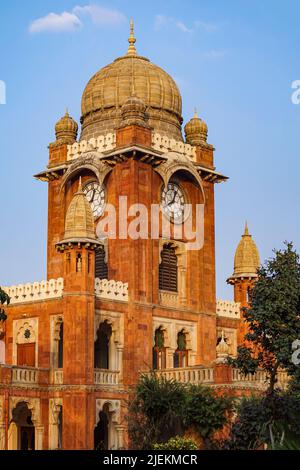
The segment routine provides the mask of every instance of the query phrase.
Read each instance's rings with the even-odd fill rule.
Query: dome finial
[[[196,106],[194,109],[194,118],[198,118],[198,114]]]
[[[245,223],[244,235],[249,235],[249,233],[247,221]]]
[[[134,29],[134,22],[132,18],[130,21],[130,35],[128,40],[129,44],[128,50],[127,52],[127,56],[137,56],[137,52],[135,46],[136,38],[135,40]]]

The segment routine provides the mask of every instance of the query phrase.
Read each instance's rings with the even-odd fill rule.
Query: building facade
[[[214,185],[227,179],[214,167],[213,146],[207,142],[207,124],[196,115],[185,125],[185,140],[182,136],[181,96],[177,85],[166,72],[137,53],[132,24],[128,52],[95,74],[85,88],[82,99],[81,136],[77,139],[78,125],[67,113],[55,124],[56,140],[49,145],[49,162],[47,168],[35,176],[48,185],[47,281],[4,288],[12,299],[7,309],[8,319],[1,325],[0,360],[0,449],[127,449],[126,415],[129,392],[141,373],[155,368],[159,374],[185,382],[203,383],[240,394],[252,387],[264,387],[264,377],[258,374],[250,378],[243,378],[223,362],[227,356],[236,354],[237,345],[243,341],[244,329],[240,307],[247,305],[249,290],[255,281],[259,258],[257,249],[246,227],[235,257],[234,273],[228,280],[234,287],[234,301],[216,301],[215,280],[215,242]],[[176,233],[188,217],[194,232],[202,226],[202,243],[195,249],[190,249],[186,235]],[[102,224],[109,208],[113,211],[115,232],[105,232]],[[139,204],[151,218],[137,223],[130,211]],[[153,206],[161,209],[155,237],[152,232]],[[130,224],[141,236],[127,236]],[[202,208],[202,220],[198,223],[196,206]],[[169,232],[163,230],[163,220],[168,222]]]

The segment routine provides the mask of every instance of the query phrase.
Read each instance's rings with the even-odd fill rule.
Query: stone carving
[[[101,135],[97,138],[92,138],[88,140],[84,140],[80,141],[68,146],[67,160],[69,161],[74,160],[78,158],[83,154],[89,151],[105,152],[114,149],[116,145],[116,133],[109,133],[105,135]]]
[[[68,168],[62,179],[61,185],[61,189],[63,188],[67,181],[81,171],[83,168],[91,170],[96,176],[100,185],[102,184],[106,176],[112,169],[107,163],[103,163],[100,159],[103,155],[98,153],[95,151],[90,151],[86,153],[78,156],[77,158]]]
[[[179,153],[184,155],[192,160],[196,161],[196,148],[192,146],[181,141],[176,141],[175,139],[171,139],[166,136],[163,136],[158,133],[152,133],[152,145],[154,149],[164,153],[167,153],[171,151]]]
[[[240,303],[232,301],[230,301],[218,300],[217,303],[216,308],[217,316],[227,317],[231,318],[235,318],[239,319],[240,317]]]
[[[27,302],[43,300],[55,298],[61,298],[63,291],[63,278],[60,278],[47,281],[36,282],[32,283],[22,284],[3,288],[11,298],[10,305]]]
[[[128,283],[122,283],[121,281],[117,281],[104,279],[100,280],[101,279],[95,279],[95,290],[96,296],[107,299],[113,300],[128,301]]]

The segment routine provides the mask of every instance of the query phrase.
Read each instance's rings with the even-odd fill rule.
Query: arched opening
[[[188,367],[188,357],[187,342],[186,333],[182,330],[178,333],[177,338],[177,348],[174,354],[174,368]]]
[[[110,324],[106,321],[100,323],[99,328],[97,332],[97,338],[95,342],[94,353],[94,367],[97,369],[109,369],[110,365],[110,341],[112,334],[112,328]]]
[[[61,322],[59,327],[59,331],[58,348],[58,358],[57,362],[58,368],[63,368],[63,331],[63,322]]]
[[[161,369],[165,369],[166,367],[166,348],[164,343],[165,339],[164,336],[164,332],[161,327],[160,327],[155,330],[154,338],[153,357],[153,368],[154,370]]]
[[[99,414],[99,420],[96,427],[95,426],[94,435],[94,449],[97,450],[108,450],[109,448],[109,405],[105,404]]]
[[[176,254],[175,249],[171,244],[165,244],[161,252],[161,262],[159,266],[159,289],[174,292],[178,292],[178,271],[177,264],[178,262]]]
[[[12,412],[12,421],[10,426],[12,427],[11,432],[15,432],[15,439],[13,439],[15,446],[15,450],[35,450],[35,429],[32,420],[32,414],[26,402],[19,402],[15,408]]]

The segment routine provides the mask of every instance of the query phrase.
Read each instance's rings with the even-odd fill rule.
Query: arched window
[[[110,339],[112,334],[112,330],[111,325],[108,324],[106,320],[100,324],[97,334],[97,339],[95,342],[94,366],[97,369],[109,369],[110,363],[109,365],[110,347]]]
[[[159,327],[159,328],[155,330],[154,340],[153,355],[153,368],[154,370],[167,368],[166,367],[166,348],[164,344],[164,333],[161,327]]]
[[[105,249],[103,245],[100,245],[95,251],[95,277],[101,279],[108,279],[108,267],[106,262],[105,261]]]
[[[159,266],[159,290],[165,290],[174,292],[178,292],[178,282],[177,257],[175,252],[175,248],[170,245],[164,245],[163,249],[161,253],[161,263]]]
[[[174,354],[174,368],[187,367],[188,365],[188,352],[186,344],[186,334],[183,330],[178,333],[177,338],[177,348]]]

